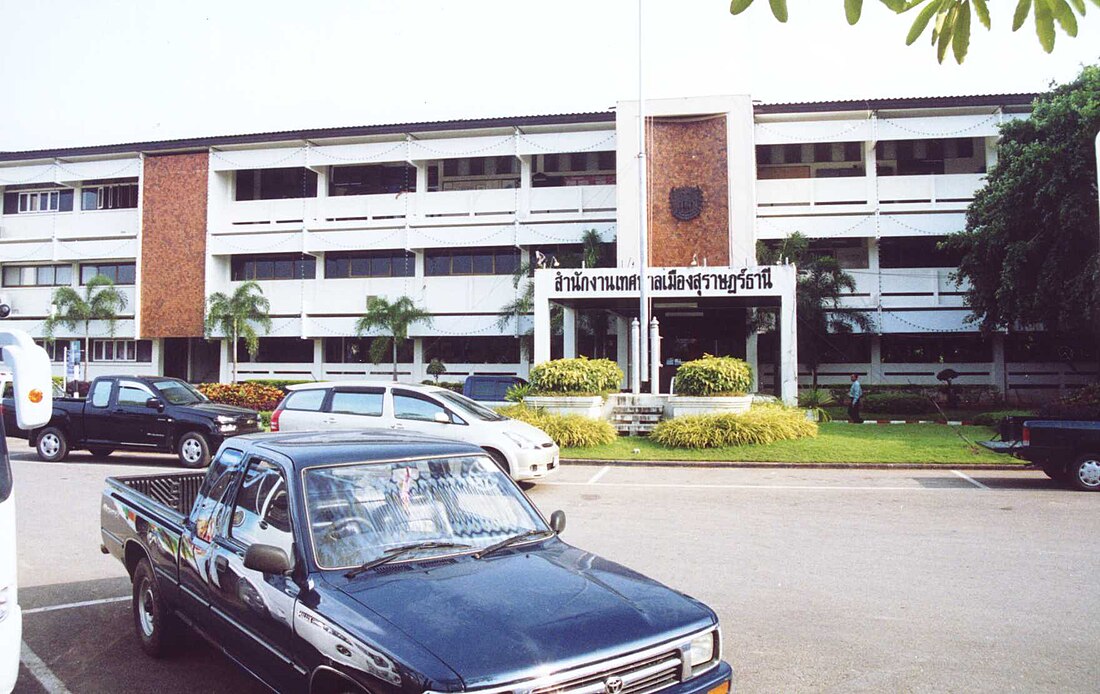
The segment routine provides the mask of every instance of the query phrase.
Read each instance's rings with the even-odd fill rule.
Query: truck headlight
[[[700,672],[716,662],[719,656],[718,637],[718,631],[715,629],[692,639],[688,647],[687,658],[693,675]]]

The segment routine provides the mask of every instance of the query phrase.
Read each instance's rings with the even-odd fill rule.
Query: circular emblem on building
[[[702,210],[703,202],[703,193],[699,187],[692,186],[690,187],[675,187],[670,190],[669,200],[671,213],[678,221],[689,221],[699,216]]]
[[[622,678],[618,676],[611,676],[604,681],[604,694],[620,694],[624,685]]]

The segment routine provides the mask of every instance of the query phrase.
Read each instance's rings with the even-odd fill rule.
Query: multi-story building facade
[[[533,354],[520,338],[532,329],[533,311],[500,316],[527,288],[512,277],[521,266],[581,267],[584,239],[602,241],[600,266],[628,268],[638,263],[637,126],[629,102],[610,112],[329,129],[0,154],[4,205],[0,225],[0,302],[12,308],[6,321],[43,339],[53,291],[104,273],[119,285],[128,302],[113,334],[98,320],[89,325],[90,376],[110,372],[163,373],[198,380],[229,379],[230,352],[224,340],[204,340],[205,297],[255,279],[271,303],[272,328],[254,357],[239,349],[238,378],[347,378],[389,374],[390,366],[369,363],[369,343],[353,329],[369,296],[408,296],[434,316],[430,323],[415,324],[398,360],[401,378],[420,381],[433,357],[444,362],[452,379],[473,373],[527,374]],[[746,98],[654,101],[648,135],[650,265],[753,265],[755,241],[772,242],[796,230],[811,238],[813,249],[834,254],[858,284],[845,307],[873,314],[875,334],[838,336],[818,373],[827,384],[851,372],[865,373],[865,383],[935,383],[934,373],[948,365],[963,375],[959,382],[1019,390],[1056,387],[1081,377],[1064,355],[1033,334],[982,338],[967,318],[962,292],[951,279],[954,261],[936,243],[964,226],[964,211],[996,156],[997,127],[1005,118],[1026,117],[1033,94],[972,97],[754,105]],[[775,388],[777,335],[748,333],[738,315],[681,301],[653,307],[663,326],[663,356],[671,362],[706,352],[745,356],[758,363],[761,389]],[[551,353],[607,355],[628,362],[623,330],[631,304],[620,302],[577,315],[570,308]],[[705,211],[689,228],[669,219],[669,188],[696,186]],[[65,350],[85,335],[63,328],[49,346],[62,374]]]

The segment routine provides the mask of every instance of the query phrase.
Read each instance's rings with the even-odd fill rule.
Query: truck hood
[[[466,688],[513,681],[544,665],[566,666],[588,662],[703,629],[718,622],[712,610],[697,601],[619,565],[552,538],[536,550],[508,549],[479,560],[468,556],[431,563],[382,566],[349,581],[340,589],[427,649],[460,676]]]
[[[235,406],[216,403],[201,403],[198,404],[182,406],[189,410],[209,417],[212,419],[217,416],[230,416],[236,418],[246,417],[258,420],[257,411],[246,408]]]

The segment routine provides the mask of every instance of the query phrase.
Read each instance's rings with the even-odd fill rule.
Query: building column
[[[320,337],[313,339],[314,351],[313,362],[311,370],[311,374],[315,380],[323,380],[323,364],[324,360],[323,341]]]
[[[759,366],[758,343],[758,335],[756,331],[750,329],[749,333],[746,337],[746,360],[752,372],[752,392],[759,392]]]
[[[995,166],[998,160],[997,151],[997,147],[999,136],[992,136],[984,138],[985,146],[985,160],[987,172],[994,166]]]
[[[534,308],[534,355],[533,366],[550,360],[551,346],[551,335],[550,302],[545,300],[539,300],[537,292]]]
[[[563,306],[563,357],[568,359],[577,357],[576,342],[576,309],[567,306]]]
[[[1005,354],[1005,335],[1000,333],[995,333],[992,337],[992,358],[990,380],[990,385],[1001,391],[1002,397],[1007,397],[1007,368]]]
[[[780,381],[780,390],[782,402],[789,406],[797,405],[798,387],[798,365],[796,331],[797,310],[795,297],[792,293],[781,297],[781,302],[779,322],[780,342],[780,358],[777,377]]]
[[[520,189],[518,194],[517,215],[519,219],[524,219],[528,216],[530,209],[530,198],[532,187],[532,155],[517,155],[520,162]]]
[[[228,338],[224,338],[219,341],[219,382],[224,383],[228,383],[232,377],[232,367],[230,361],[230,353],[228,344],[229,342]]]
[[[629,324],[628,320],[624,317],[615,315],[616,345],[617,349],[616,360],[618,365],[624,375],[619,389],[625,389],[629,386],[627,376],[630,372],[630,360],[629,343],[630,339]]]
[[[875,385],[884,383],[884,379],[881,356],[881,338],[876,334],[871,337],[870,364],[870,368],[868,376],[868,385]]]
[[[426,366],[424,362],[423,338],[411,338],[413,343],[413,363],[410,369],[411,373],[410,376],[414,382],[418,382],[426,377]]]
[[[867,202],[874,209],[878,209],[877,170],[877,160],[876,143],[873,141],[867,141],[863,143],[864,147],[865,175]]]

